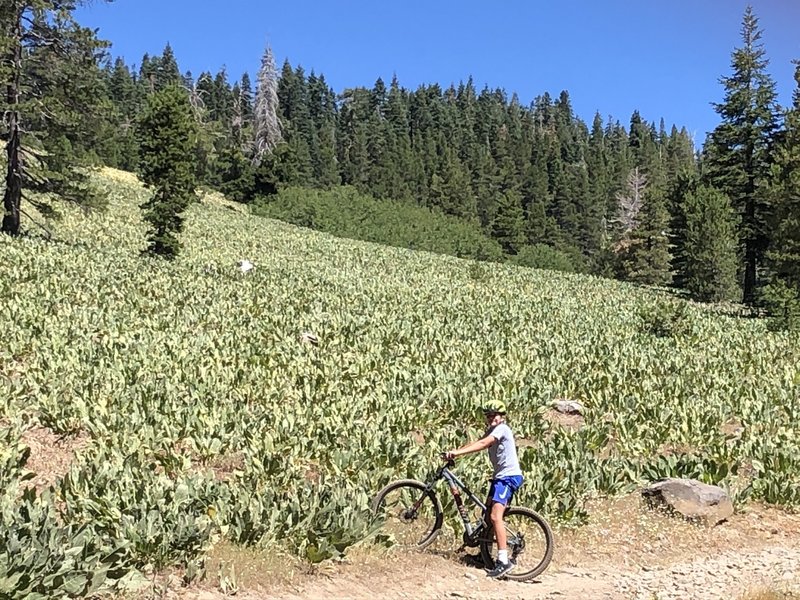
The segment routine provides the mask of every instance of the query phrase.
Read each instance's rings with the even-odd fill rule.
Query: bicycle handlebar
[[[441,460],[445,461],[446,464],[442,467],[453,467],[455,466],[455,462],[454,458],[452,458],[448,457],[448,453],[443,451],[440,455]]]

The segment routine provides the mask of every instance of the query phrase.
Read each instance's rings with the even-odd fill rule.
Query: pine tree
[[[244,124],[252,124],[254,113],[254,99],[251,81],[249,75],[246,71],[242,76],[239,83],[239,95],[241,114]]]
[[[684,218],[683,203],[686,196],[696,185],[699,174],[697,161],[695,157],[693,144],[685,128],[678,131],[677,127],[673,126],[666,144],[667,204],[670,215],[670,240],[672,248],[673,262],[673,286],[680,288],[685,287],[682,277],[682,265],[685,242],[685,236],[686,224]]]
[[[766,291],[770,311],[781,320],[781,325],[793,328],[800,327],[800,61],[795,61],[795,70],[794,77],[796,85],[793,95],[793,103],[786,115],[785,128],[776,152],[772,195],[775,203],[775,213],[773,223],[775,234],[768,256],[772,279]]]
[[[650,285],[669,285],[672,280],[670,244],[668,231],[670,218],[662,185],[650,185],[645,193],[642,209],[640,213],[641,224],[637,226],[630,238],[630,244],[624,257],[623,277],[628,280]]]
[[[241,149],[235,145],[228,145],[221,150],[216,162],[216,167],[219,174],[220,182],[219,187],[226,197],[238,202],[248,202],[253,199],[255,191],[254,174],[252,165]]]
[[[342,95],[342,106],[339,118],[339,134],[337,138],[337,152],[343,184],[353,186],[363,192],[368,192],[369,166],[367,123],[369,112],[369,92],[363,88],[345,89]]]
[[[622,256],[622,275],[625,279],[649,285],[666,285],[672,282],[670,243],[669,235],[670,217],[667,206],[666,191],[666,171],[658,145],[661,138],[657,134],[654,126],[648,126],[641,118],[637,110],[633,115],[631,123],[630,145],[636,166],[635,171],[642,174],[646,181],[646,188],[638,199],[641,203],[634,225],[628,232],[628,244]]]
[[[476,167],[473,171],[473,188],[475,192],[478,217],[482,227],[488,232],[492,232],[492,226],[497,210],[497,200],[499,192],[498,170],[488,147],[483,146],[479,149]]]
[[[721,78],[725,89],[725,101],[714,106],[723,121],[709,136],[704,151],[705,180],[728,196],[741,218],[739,230],[740,251],[743,258],[743,302],[753,303],[759,281],[759,274],[770,237],[768,226],[771,208],[767,194],[767,182],[771,161],[771,152],[778,121],[775,84],[766,71],[769,62],[765,57],[765,50],[760,42],[762,34],[752,8],[748,6],[744,15],[742,29],[743,46],[732,53],[732,76]]]
[[[719,191],[705,186],[700,186],[695,190],[689,191],[681,203],[682,219],[685,224],[684,234],[684,243],[680,261],[677,266],[682,286],[697,300],[711,302],[733,300],[738,297],[739,289],[736,280],[737,261],[736,216],[727,197]]]
[[[122,58],[116,58],[113,67],[107,75],[107,83],[109,95],[113,106],[114,138],[114,148],[103,155],[105,162],[111,166],[131,171],[135,170],[138,159],[138,146],[135,138],[134,121],[139,109],[139,100],[135,83],[132,74]]]
[[[308,82],[303,68],[299,66],[293,70],[289,62],[285,60],[277,88],[277,94],[280,117],[280,122],[283,138],[288,146],[287,150],[280,155],[280,161],[284,162],[290,160],[292,164],[278,164],[278,171],[291,175],[291,179],[281,180],[290,185],[308,185],[313,184],[312,152],[315,148],[314,129],[310,113],[308,99]]]
[[[192,114],[192,109],[185,91],[177,86],[169,86],[150,96],[138,124],[140,148],[139,174],[145,186],[153,190],[151,199],[142,205],[145,220],[151,225],[148,235],[148,253],[168,259],[174,259],[180,251],[181,244],[177,236],[183,229],[183,212],[195,198],[195,177],[192,152],[194,147],[195,124]]]
[[[558,236],[558,227],[551,213],[552,200],[549,190],[549,182],[547,166],[547,155],[544,138],[545,134],[543,130],[537,126],[532,134],[533,140],[530,159],[522,179],[520,191],[522,198],[523,209],[526,216],[526,236],[529,244],[556,244]]]
[[[213,104],[215,109],[212,118],[220,123],[222,129],[228,131],[230,128],[233,112],[233,106],[234,100],[231,87],[228,81],[226,69],[223,67],[216,75],[213,82]]]
[[[278,78],[273,55],[271,48],[267,46],[263,56],[257,80],[257,86],[254,110],[254,163],[259,163],[264,156],[272,152],[282,139],[281,128],[278,116],[279,112],[278,97]]]
[[[3,136],[7,158],[3,207],[2,232],[14,235],[19,234],[24,189],[56,193],[67,199],[87,205],[102,203],[102,197],[88,186],[87,178],[73,168],[75,161],[74,143],[79,142],[78,131],[90,127],[89,117],[102,97],[102,76],[94,55],[107,45],[97,39],[93,31],[79,26],[73,19],[73,12],[82,2],[75,0],[3,0],[0,13],[0,80],[5,92],[0,101],[0,110],[3,114]],[[46,212],[51,210],[47,204],[28,198],[30,202]]]
[[[108,83],[109,93],[112,100],[118,107],[120,114],[126,117],[130,117],[136,114],[138,108],[136,103],[137,101],[134,79],[129,69],[122,58],[117,58],[114,62],[113,68],[109,76]]]
[[[397,77],[393,77],[387,97],[385,112],[388,126],[387,136],[388,140],[387,149],[392,166],[391,173],[391,183],[392,197],[400,199],[408,199],[412,196],[410,176],[413,169],[412,162],[411,141],[409,128],[408,101],[408,92],[400,87]]]
[[[318,147],[317,160],[314,165],[314,171],[313,176],[318,186],[324,188],[329,188],[333,186],[339,185],[341,181],[338,170],[338,165],[336,153],[336,130],[334,121],[321,123],[317,133]]]
[[[453,150],[447,149],[444,166],[441,175],[436,173],[432,176],[431,189],[431,204],[446,213],[469,220],[477,220],[475,198],[470,186],[469,175]]]
[[[155,89],[159,90],[172,85],[180,84],[181,77],[176,58],[170,44],[167,43],[160,58],[154,59],[154,80]]]
[[[145,53],[142,58],[139,70],[138,81],[142,97],[155,91],[158,65],[158,59],[155,57],[151,58],[149,53]]]
[[[588,196],[590,204],[592,231],[590,249],[597,252],[604,246],[607,232],[606,227],[607,214],[606,213],[607,199],[611,191],[609,160],[607,144],[603,122],[600,114],[596,113],[593,120],[586,158],[587,170],[587,175],[589,182]]]
[[[794,77],[797,86],[793,94],[793,105],[787,114],[784,134],[781,140],[776,157],[775,181],[776,213],[774,222],[776,233],[770,256],[772,269],[775,276],[783,280],[791,287],[800,292],[800,61],[795,61],[796,67]]]
[[[521,195],[516,191],[511,189],[499,195],[496,211],[492,224],[492,236],[499,242],[506,253],[511,254],[517,254],[522,248],[525,243],[525,226],[524,215],[521,205]]]

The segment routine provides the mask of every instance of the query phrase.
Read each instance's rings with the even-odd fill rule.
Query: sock
[[[509,561],[508,556],[508,550],[506,549],[501,549],[503,550],[498,550],[497,556],[497,560],[502,563],[507,565]]]

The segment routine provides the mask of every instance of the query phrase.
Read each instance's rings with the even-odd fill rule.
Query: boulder
[[[705,484],[693,479],[666,478],[654,482],[642,490],[642,496],[651,507],[665,507],[682,515],[689,520],[696,521],[712,526],[728,519],[734,512],[733,504],[728,493],[723,489],[717,486]]]
[[[576,401],[564,399],[558,399],[553,402],[552,407],[557,411],[563,414],[572,415],[582,415],[584,412],[584,408],[582,404]]]

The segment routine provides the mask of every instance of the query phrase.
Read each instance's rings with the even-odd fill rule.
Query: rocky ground
[[[286,558],[265,561],[251,552],[237,557],[228,551],[224,561],[211,560],[207,582],[193,589],[169,588],[163,595],[178,600],[221,600],[225,586],[243,600],[399,599],[526,599],[554,599],[718,600],[800,598],[800,516],[765,507],[750,506],[716,527],[701,527],[642,507],[637,494],[625,498],[598,502],[592,507],[590,523],[582,528],[557,530],[556,554],[550,569],[534,582],[490,581],[476,562],[443,544],[424,553],[378,555],[364,551],[355,553],[342,563],[328,563],[311,571],[293,564]]]

